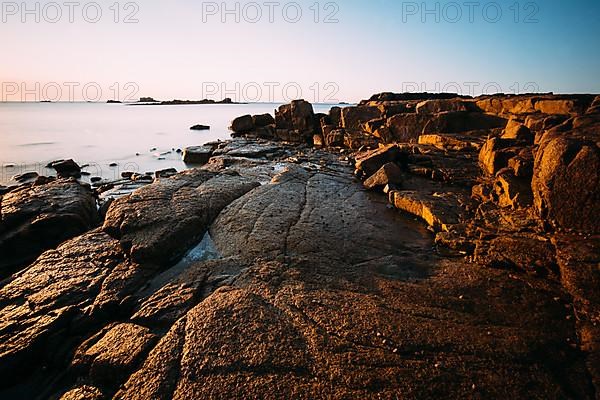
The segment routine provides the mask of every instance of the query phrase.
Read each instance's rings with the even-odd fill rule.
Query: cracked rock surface
[[[383,94],[353,109],[332,111],[329,120],[321,115],[321,128],[306,101],[279,109],[274,130],[279,137],[294,136],[303,143],[320,134],[326,139],[335,123],[344,125],[343,139],[365,137],[376,142],[385,134],[411,137],[412,143],[392,143],[350,156],[348,149],[315,150],[308,144],[293,145],[245,138],[213,145],[213,156],[204,167],[161,179],[109,204],[103,224],[44,252],[30,265],[0,283],[0,399],[207,399],[212,398],[313,399],[482,398],[595,399],[598,375],[598,242],[593,221],[577,218],[598,214],[594,207],[572,212],[568,205],[581,199],[560,196],[574,184],[563,176],[597,176],[583,168],[580,160],[597,159],[596,118],[570,117],[588,108],[591,98],[563,97],[457,99]],[[357,177],[368,178],[390,162],[401,178],[369,192]],[[531,125],[527,141],[500,137],[506,120],[521,134]],[[592,179],[585,188],[591,205],[596,194]],[[559,137],[562,131],[578,133],[564,144]],[[549,163],[555,150],[564,155],[558,163]],[[565,116],[548,122],[545,112]],[[540,219],[557,230],[546,232]],[[514,181],[523,192],[515,196]],[[541,147],[530,144],[534,135]]]

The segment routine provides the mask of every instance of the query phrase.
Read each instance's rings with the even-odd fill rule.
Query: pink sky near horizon
[[[2,15],[0,50],[4,60],[0,65],[0,100],[44,100],[44,94],[55,95],[57,85],[62,91],[60,100],[95,100],[95,86],[103,91],[100,99],[150,96],[160,99],[190,99],[231,97],[238,101],[256,100],[277,102],[299,97],[315,102],[357,101],[380,91],[456,91],[466,94],[478,94],[484,91],[522,92],[529,91],[584,92],[600,91],[600,82],[591,75],[599,65],[598,56],[571,42],[569,34],[557,32],[555,39],[549,25],[557,19],[570,17],[551,0],[539,11],[537,24],[514,24],[508,14],[498,23],[460,21],[456,24],[431,20],[423,23],[417,14],[404,21],[400,3],[378,0],[369,3],[351,0],[337,2],[334,8],[327,2],[299,1],[303,14],[298,23],[288,22],[282,12],[274,11],[274,23],[268,22],[267,8],[262,6],[263,17],[258,23],[249,23],[242,11],[249,2],[239,2],[240,22],[236,24],[232,14],[226,15],[227,21],[223,24],[220,13],[206,16],[208,2],[177,0],[168,3],[151,0],[141,3],[134,16],[138,23],[124,23],[125,16],[136,9],[119,2],[119,22],[115,23],[112,1],[98,1],[103,14],[98,23],[84,21],[83,11],[74,13],[74,23],[69,23],[65,14],[58,23],[49,23],[41,10],[39,24],[29,14],[23,23],[18,15]],[[598,29],[577,22],[586,17],[574,12],[561,29]],[[70,94],[69,87],[73,83],[80,85]],[[328,15],[338,23],[324,23]],[[317,23],[314,5],[318,4],[319,14]],[[85,85],[92,86],[87,94],[82,92]],[[233,10],[235,2],[229,1],[226,6]],[[290,2],[281,2],[278,11]]]

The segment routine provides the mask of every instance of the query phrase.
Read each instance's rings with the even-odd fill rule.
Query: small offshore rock
[[[210,126],[198,124],[191,127],[190,130],[202,131],[203,130],[210,130]]]
[[[53,168],[57,173],[58,177],[63,178],[71,177],[80,178],[81,176],[81,168],[74,160],[71,159],[67,160],[60,160],[52,162],[47,165],[47,168]]]

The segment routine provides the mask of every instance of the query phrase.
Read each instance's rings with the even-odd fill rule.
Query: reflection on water
[[[93,176],[100,176],[106,179],[117,179],[124,170],[143,173],[169,168],[186,169],[177,150],[190,146],[203,144],[210,141],[230,139],[228,127],[233,118],[246,114],[272,113],[280,104],[208,105],[161,106],[130,106],[123,104],[77,103],[0,103],[0,182],[6,183],[13,175],[31,171],[46,175],[52,172],[44,168],[48,162],[60,159],[73,159],[81,165],[89,164],[87,171]],[[196,124],[211,125],[210,131],[192,131],[188,128]],[[327,112],[331,105],[315,105],[315,112]],[[118,165],[110,167],[114,162]]]

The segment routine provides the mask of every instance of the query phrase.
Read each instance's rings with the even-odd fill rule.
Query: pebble
[[[93,183],[99,182],[103,179],[100,177],[93,177],[89,180]]]
[[[116,163],[113,163],[109,164],[109,167],[116,167],[119,165]]]

